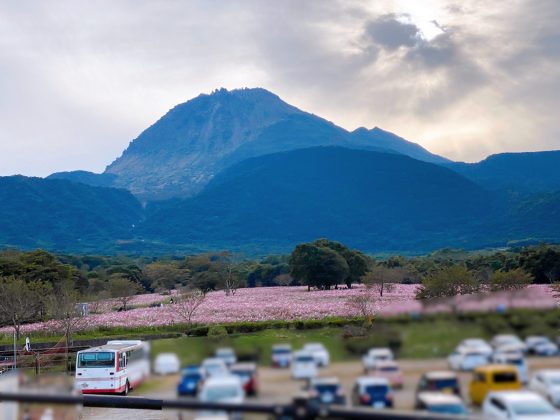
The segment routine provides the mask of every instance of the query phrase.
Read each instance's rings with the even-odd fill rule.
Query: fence
[[[191,410],[224,411],[230,413],[238,413],[267,415],[275,419],[311,420],[316,419],[360,419],[417,420],[456,420],[457,416],[450,416],[431,413],[407,412],[361,408],[353,408],[330,406],[323,406],[311,403],[306,397],[296,397],[290,404],[273,404],[251,403],[234,404],[226,403],[212,403],[186,399],[155,399],[139,397],[131,397],[88,395],[47,395],[32,393],[0,393],[0,401],[37,404],[70,405],[81,405],[85,407],[154,410]],[[476,417],[468,417],[468,419],[479,419]]]

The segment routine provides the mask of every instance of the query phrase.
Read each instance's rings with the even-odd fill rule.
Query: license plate
[[[385,403],[380,401],[376,402],[374,402],[373,407],[376,408],[385,408]]]

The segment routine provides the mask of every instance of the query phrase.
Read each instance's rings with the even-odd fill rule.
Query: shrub
[[[214,339],[220,339],[225,337],[229,334],[227,330],[224,326],[220,325],[213,325],[208,328],[207,334],[209,338]]]
[[[344,338],[344,346],[350,354],[357,355],[362,355],[368,351],[371,347],[388,347],[396,353],[398,353],[402,344],[402,338],[400,332],[395,328],[384,325],[385,326],[377,326],[367,331],[367,335],[361,336],[352,336],[348,338]],[[355,330],[355,332],[360,332],[359,330]]]

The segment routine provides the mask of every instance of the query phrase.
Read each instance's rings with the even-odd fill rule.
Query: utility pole
[[[17,369],[17,348],[16,337],[16,333],[14,330],[13,339],[14,339],[13,344],[13,366],[14,370]]]

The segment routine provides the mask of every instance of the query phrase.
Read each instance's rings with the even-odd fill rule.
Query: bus
[[[113,340],[104,345],[83,350],[77,353],[76,362],[75,385],[83,394],[118,394],[127,395],[129,391],[142,383],[148,376],[150,372],[149,351],[149,344],[140,340]]]

